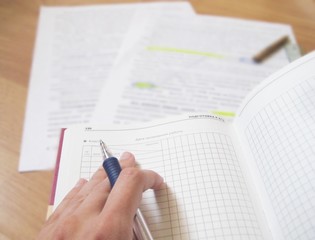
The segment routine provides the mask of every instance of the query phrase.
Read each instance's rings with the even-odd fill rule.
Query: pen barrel
[[[149,229],[145,220],[142,214],[140,209],[137,209],[136,214],[134,220],[134,224],[133,228],[134,234],[134,239],[139,240],[154,240]]]
[[[120,165],[118,159],[114,157],[109,157],[103,161],[103,167],[106,172],[110,182],[111,186],[112,187],[113,187],[121,171],[122,170]]]

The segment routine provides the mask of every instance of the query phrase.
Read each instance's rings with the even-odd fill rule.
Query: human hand
[[[130,153],[126,152],[121,156],[120,161],[122,170],[112,190],[109,180],[102,166],[96,171],[90,180],[80,179],[76,185],[66,196],[54,212],[45,223],[38,236],[37,240],[46,239],[85,239],[124,239],[132,239],[133,234],[132,229],[135,214],[141,200],[143,191],[150,189],[159,189],[163,184],[163,180],[161,176],[154,172],[149,170],[141,170],[137,168],[134,156]]]

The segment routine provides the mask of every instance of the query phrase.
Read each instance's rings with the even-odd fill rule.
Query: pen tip
[[[108,158],[108,157],[112,156],[111,152],[109,151],[105,143],[101,140],[100,139],[100,144],[104,157]]]

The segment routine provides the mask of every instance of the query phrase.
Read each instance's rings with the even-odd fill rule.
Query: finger
[[[94,187],[104,180],[106,177],[107,179],[107,175],[105,171],[101,165],[93,175],[88,183],[84,188],[82,188],[78,194],[83,198],[93,191]],[[135,160],[134,155],[128,152],[126,152],[122,154],[120,158],[120,164],[122,168],[130,167],[135,166]],[[108,191],[110,188],[110,187],[109,185],[107,189],[104,190]]]
[[[78,193],[77,196],[81,196],[79,197],[83,199],[93,190],[94,187],[107,178],[106,172],[104,170],[102,166],[100,166],[96,171],[88,182]]]
[[[127,222],[124,224],[132,224],[132,223],[136,210],[139,206],[142,196],[142,192],[150,188],[153,189],[159,189],[162,185],[163,179],[160,175],[153,171],[147,170],[140,170],[136,168],[124,168],[120,174],[108,198],[105,206],[101,214],[106,218],[106,215],[112,216],[113,215],[118,219],[126,219]]]
[[[100,207],[98,206],[104,206],[107,196],[110,191],[111,188],[105,171],[101,165],[93,175],[88,183],[77,192],[72,204],[76,207],[78,207],[85,202],[89,195],[93,193],[93,196],[87,200],[88,205],[90,201],[94,201],[96,207],[92,209],[98,210],[102,210],[98,208]],[[131,166],[135,166],[135,160],[134,155],[128,152],[126,152],[121,155],[120,160],[120,164],[121,164],[123,168]],[[86,209],[87,204],[84,204],[83,209]],[[98,185],[102,185],[100,187],[95,190],[94,190]],[[103,200],[103,204],[101,203]]]
[[[135,158],[133,154],[129,152],[125,152],[120,156],[119,161],[122,169],[129,167],[133,167],[137,165],[136,164]]]
[[[105,179],[98,184],[93,188],[92,192],[90,192],[79,207],[78,211],[80,211],[84,216],[86,212],[88,214],[100,213],[104,207],[107,199],[110,193],[110,183],[108,179]]]
[[[81,178],[65,197],[58,206],[54,212],[52,216],[59,216],[61,212],[62,214],[64,211],[64,210],[68,208],[69,204],[77,194],[84,186],[88,181],[85,179]]]
[[[122,168],[131,167],[135,166],[135,160],[134,155],[128,152],[124,152],[121,156],[119,160]],[[102,179],[103,179],[107,177],[107,175],[102,166],[101,165],[93,175],[90,180],[90,181],[94,182],[92,181],[96,180],[96,182],[100,182],[97,180]]]

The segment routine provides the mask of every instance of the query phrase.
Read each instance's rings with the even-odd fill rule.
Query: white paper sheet
[[[165,181],[165,188],[155,191],[148,190],[144,193],[140,207],[154,238],[159,240],[172,239],[256,239],[271,239],[264,229],[267,225],[262,216],[260,207],[253,196],[255,193],[251,187],[251,181],[244,175],[242,162],[243,156],[239,151],[239,142],[235,140],[234,131],[231,124],[227,124],[223,121],[212,116],[195,116],[181,117],[140,126],[128,126],[129,129],[86,126],[70,128],[65,132],[63,150],[60,161],[54,207],[58,205],[65,195],[80,177],[90,179],[95,170],[99,168],[103,159],[99,143],[100,139],[104,140],[112,153],[117,157],[126,150],[134,153],[140,167],[144,169],[151,169],[161,174]]]
[[[43,7],[40,14],[37,37],[29,87],[29,91],[20,158],[19,170],[24,171],[48,169],[54,167],[60,129],[75,123],[86,123],[90,121],[92,113],[99,98],[99,94],[107,79],[128,29],[136,12],[140,13],[160,14],[164,15],[171,14],[194,14],[188,2],[160,2],[154,3],[101,5],[78,7]]]
[[[273,75],[248,95],[242,106],[238,117],[235,122],[244,149],[250,156],[247,163],[254,182],[262,200],[271,231],[278,234],[273,239],[315,239],[315,207],[314,203],[315,189],[315,163],[314,159],[315,133],[315,52],[312,52]]]
[[[287,25],[212,16],[174,17],[154,18],[148,16],[140,15],[130,29],[119,57],[107,85],[102,94],[93,118],[95,122],[106,122],[123,124],[141,121],[146,121],[172,115],[195,112],[216,113],[233,116],[243,99],[251,89],[269,75],[288,63],[289,61],[284,50],[280,51],[262,64],[255,64],[251,59],[257,52],[284,35],[289,35],[292,41],[295,42],[291,28]]]

